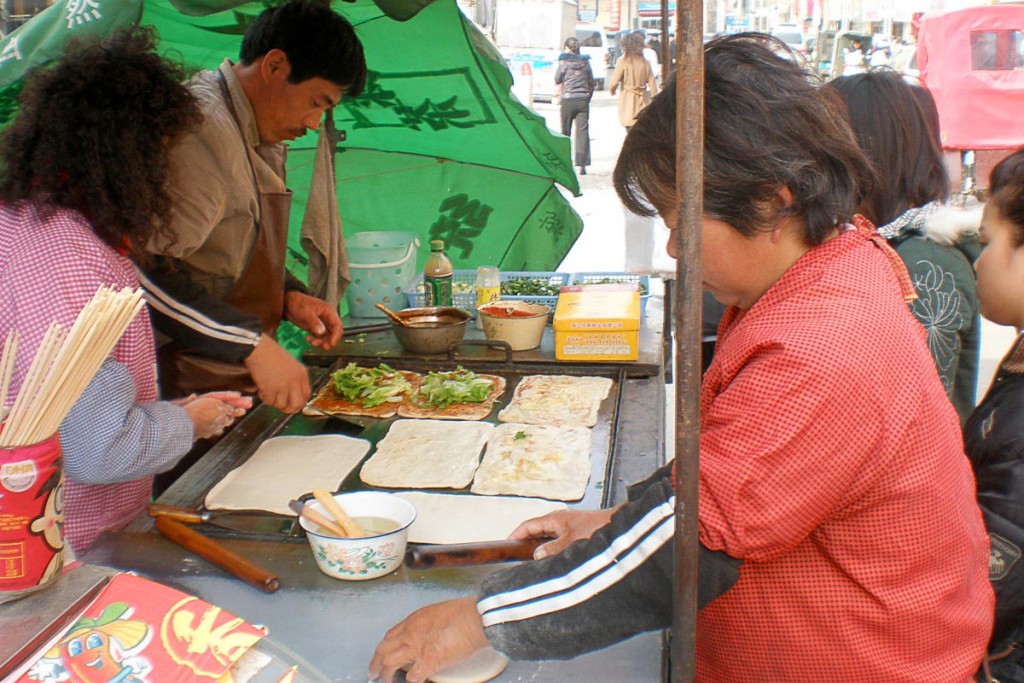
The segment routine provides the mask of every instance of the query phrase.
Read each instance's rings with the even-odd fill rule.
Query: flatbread
[[[531,498],[465,495],[405,491],[394,494],[412,503],[418,515],[408,532],[408,541],[413,543],[446,544],[497,541],[505,540],[512,531],[524,521],[566,508],[564,503]]]
[[[431,676],[428,680],[434,683],[483,683],[494,678],[504,671],[509,662],[508,658],[488,646],[480,650],[469,657]]]
[[[480,453],[494,427],[491,423],[433,420],[396,420],[391,426],[386,436],[377,445],[375,454],[363,465],[360,475],[362,480],[369,485],[392,488],[464,488],[469,485],[478,466]]]
[[[347,400],[337,391],[332,380],[329,378],[317,394],[307,405],[303,410],[304,414],[312,416],[325,414],[336,415],[364,416],[378,418],[387,418],[395,416],[398,412],[401,401],[388,402],[369,408],[363,406],[361,402]],[[408,371],[400,370],[400,372],[414,387],[418,386],[420,374]]]
[[[431,407],[420,407],[416,401],[422,379],[421,375],[414,384],[414,389],[399,406],[398,416],[408,418],[423,418],[447,420],[480,420],[486,418],[490,413],[495,402],[503,394],[506,384],[505,379],[499,376],[477,373],[477,377],[490,380],[494,386],[491,393],[485,401],[477,403],[457,403],[442,409]]]
[[[543,425],[580,425],[590,427],[595,426],[601,403],[607,396],[613,383],[611,379],[600,377],[580,377],[560,375],[532,375],[524,377],[516,388],[511,403],[499,413],[498,419],[503,422]]]
[[[209,491],[204,502],[208,509],[263,510],[279,514],[295,516],[288,506],[289,501],[318,488],[335,491],[347,475],[355,468],[370,449],[370,442],[342,435],[274,437],[263,442],[252,456],[241,466],[231,471]]]
[[[488,441],[484,459],[477,471],[471,491],[476,494],[529,496],[555,500],[576,501],[584,496],[590,476],[591,429],[585,427],[566,425],[531,425],[519,423],[504,423],[496,428]]]

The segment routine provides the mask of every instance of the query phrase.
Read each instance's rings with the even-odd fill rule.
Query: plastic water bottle
[[[427,306],[440,306],[447,307],[453,305],[452,284],[454,270],[452,264],[445,254],[444,249],[444,240],[431,240],[431,253],[424,266],[424,292]]]
[[[500,272],[498,268],[494,266],[479,266],[476,272],[476,304],[477,308],[487,304],[496,302],[500,300]],[[477,325],[478,329],[483,329],[481,316],[477,315]]]

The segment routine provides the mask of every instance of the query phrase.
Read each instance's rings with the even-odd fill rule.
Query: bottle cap
[[[430,243],[431,251],[443,251],[445,246],[443,240],[432,240]]]

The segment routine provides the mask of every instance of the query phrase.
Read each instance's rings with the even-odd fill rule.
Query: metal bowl
[[[451,345],[460,342],[464,337],[471,315],[462,309],[451,307],[422,307],[406,309],[396,312],[398,316],[408,322],[413,327],[405,327],[393,321],[391,325],[396,337],[403,348],[412,353],[429,355],[445,353]]]

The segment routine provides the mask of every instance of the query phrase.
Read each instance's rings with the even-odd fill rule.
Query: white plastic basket
[[[406,297],[403,290],[416,275],[416,255],[419,239],[412,232],[357,232],[346,240],[346,249],[349,256],[349,267],[352,280],[346,291],[350,315],[356,317],[386,317],[374,306],[378,302],[393,310],[400,310],[407,307]]]

